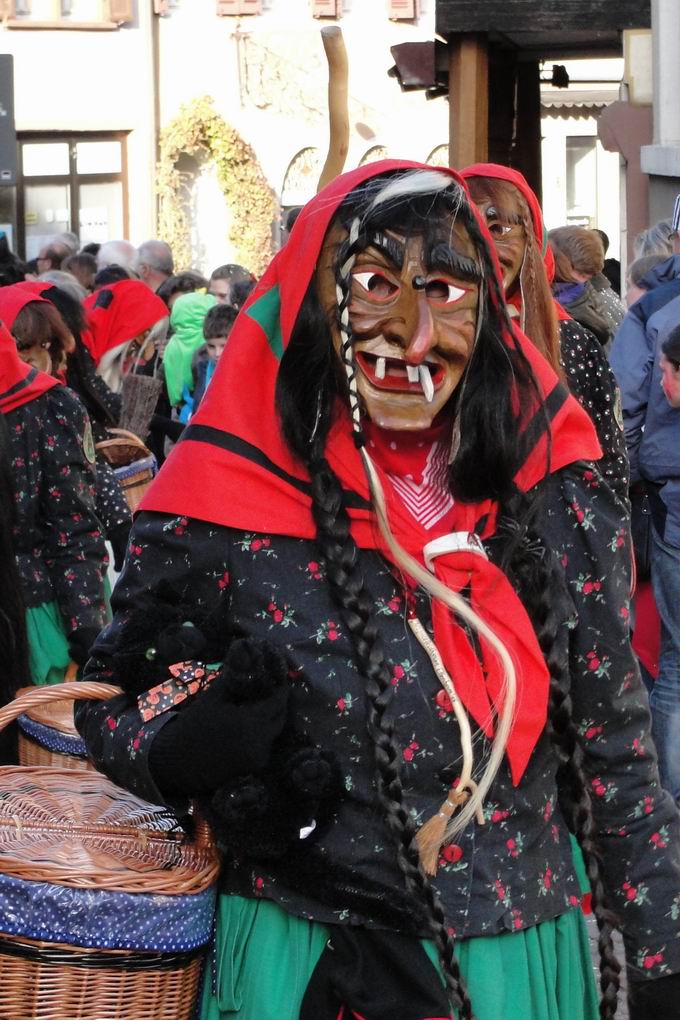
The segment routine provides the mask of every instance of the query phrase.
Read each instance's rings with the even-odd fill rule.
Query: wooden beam
[[[649,28],[651,23],[650,0],[557,0],[458,0],[436,0],[436,31],[442,35],[457,31],[474,32],[495,32],[511,35],[515,32],[549,33],[553,35],[584,28],[590,31],[620,31],[625,28]]]
[[[517,90],[516,133],[511,160],[511,165],[522,172],[541,202],[542,196],[541,120],[540,81],[540,70],[538,61],[522,61],[518,63]]]
[[[486,161],[488,157],[489,98],[488,93],[488,53],[486,36],[482,34],[462,33],[449,38],[449,153],[450,166],[460,168],[475,162]]]

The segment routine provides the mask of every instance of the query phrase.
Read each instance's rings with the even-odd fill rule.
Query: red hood
[[[22,362],[17,353],[15,341],[6,326],[0,321],[0,412],[7,413],[33,400],[54,386],[58,385],[57,380]],[[0,296],[5,291],[13,288],[0,288]]]
[[[165,303],[142,282],[135,280],[123,280],[102,287],[87,297],[83,303],[86,310],[91,339],[88,343],[95,361],[99,362],[105,353],[135,338],[169,314]]]

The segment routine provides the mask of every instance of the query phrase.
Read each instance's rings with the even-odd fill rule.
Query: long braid
[[[398,862],[408,889],[425,909],[428,926],[439,953],[451,1002],[461,1020],[473,1020],[472,1005],[465,989],[454,950],[454,945],[438,895],[421,868],[415,836],[415,826],[403,801],[403,789],[400,774],[400,749],[394,737],[393,726],[387,715],[394,691],[378,628],[372,613],[373,600],[365,586],[358,562],[358,551],[350,532],[350,521],[344,506],[343,493],[339,481],[323,456],[323,441],[315,441],[308,468],[312,482],[312,507],[317,529],[317,541],[326,566],[326,573],[332,593],[354,645],[358,668],[365,679],[368,704],[368,731],[374,747],[378,793],[388,825],[396,844]]]
[[[582,852],[591,889],[593,910],[599,932],[598,945],[600,961],[600,1020],[612,1020],[616,1014],[621,967],[614,948],[612,934],[617,925],[616,918],[607,905],[607,897],[602,880],[590,791],[583,768],[583,753],[572,717],[572,705],[568,672],[559,648],[558,634],[565,621],[566,592],[564,575],[554,555],[526,525],[519,525],[525,539],[517,544],[509,565],[521,590],[522,600],[532,620],[550,675],[549,709],[547,730],[559,763],[557,779],[561,805]]]
[[[367,728],[374,748],[378,793],[396,846],[398,863],[408,889],[426,909],[427,920],[440,957],[451,1002],[462,1020],[473,1020],[472,1004],[465,989],[454,949],[454,945],[438,895],[422,869],[415,837],[416,829],[404,804],[400,770],[400,748],[394,738],[393,726],[386,713],[395,693],[378,630],[372,614],[373,603],[357,565],[357,548],[351,536],[349,518],[344,507],[342,489],[337,478],[323,456],[323,439],[313,443],[309,466],[312,483],[313,512],[317,528],[317,538],[331,588],[353,642],[359,668],[365,679],[368,708]],[[359,219],[355,217],[350,226],[347,240],[340,250],[336,264],[337,321],[341,335],[341,356],[348,383],[351,418],[356,444],[362,446],[361,407],[357,390],[351,326],[349,322],[350,276],[357,254],[368,246],[370,235],[361,232]]]

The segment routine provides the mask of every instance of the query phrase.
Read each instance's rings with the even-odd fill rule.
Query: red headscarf
[[[518,171],[502,165],[490,163],[479,163],[467,167],[459,173],[465,181],[474,177],[495,179],[510,183],[521,193],[526,202],[530,212],[535,237],[541,249],[544,264],[549,284],[553,281],[555,273],[555,264],[553,252],[548,242],[541,208],[537,197],[522,174]],[[553,299],[558,320],[570,320],[571,316],[566,311],[557,301]],[[520,310],[521,296],[519,288],[509,301]]]
[[[10,331],[20,311],[29,303],[38,302],[49,303],[33,287],[28,287],[23,283],[0,288],[0,319]]]
[[[57,380],[50,376],[21,361],[18,355],[15,341],[4,323],[0,321],[0,413],[7,413],[33,400],[58,384]],[[13,287],[0,288],[0,296]]]
[[[234,528],[310,539],[315,537],[308,474],[287,448],[276,422],[275,387],[280,358],[289,341],[304,295],[314,275],[328,226],[348,193],[370,178],[392,171],[433,169],[405,161],[381,161],[338,177],[302,209],[285,248],[276,256],[235,323],[229,343],[200,408],[146,496],[141,509],[188,516]],[[518,667],[518,712],[507,749],[514,780],[518,781],[546,721],[548,674],[526,612],[502,573],[474,552],[456,552],[435,560],[437,571],[457,591],[467,584],[471,573],[476,574],[472,602],[510,648]],[[518,340],[545,397],[550,419],[550,462],[547,466],[547,429],[538,430],[535,445],[515,479],[525,492],[549,472],[581,459],[598,459],[601,453],[593,427],[587,415],[561,385],[552,369],[528,340],[518,333]],[[446,607],[434,603],[435,640],[451,673],[456,677],[460,696],[479,725],[490,732],[489,705],[500,701],[497,663],[489,656],[490,679],[486,682],[472,648]],[[363,548],[381,548],[361,460],[353,441],[348,412],[342,408],[327,438],[325,454],[347,493],[354,540]],[[396,498],[388,500],[391,527],[400,543],[422,560],[423,537],[416,523]],[[493,522],[492,503],[457,505],[454,529],[471,532],[484,517]],[[480,215],[472,208],[495,261],[493,245]],[[454,171],[442,169],[454,182],[463,183]],[[521,409],[529,428],[532,409]],[[461,686],[459,677],[467,675],[469,683]],[[436,536],[427,532],[425,542]]]
[[[86,342],[90,340],[93,358],[97,364],[105,353],[134,339],[169,314],[166,304],[142,282],[135,280],[122,280],[102,287],[87,297],[83,303],[87,313],[91,337],[83,337]]]

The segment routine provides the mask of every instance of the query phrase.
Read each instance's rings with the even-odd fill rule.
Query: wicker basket
[[[69,700],[41,702],[30,708],[18,718],[18,752],[19,764],[25,766],[41,766],[80,770],[93,770],[94,766],[89,761],[85,744],[75,728],[73,714],[73,702]],[[28,687],[18,691],[17,696],[31,692],[36,688]]]
[[[115,468],[114,473],[118,479],[127,502],[132,512],[136,511],[155,476],[157,469],[157,463],[154,455],[150,455],[127,466]]]
[[[0,1020],[190,1020],[200,979],[202,953],[210,937],[218,861],[207,825],[196,819],[194,839],[190,838],[166,809],[141,801],[97,773],[54,768],[6,766],[0,772]],[[119,692],[106,684],[77,683],[35,688],[0,711],[0,729],[40,703],[69,699],[110,697]]]
[[[136,511],[142,500],[157,471],[156,459],[138,436],[126,430],[117,428],[106,429],[112,438],[97,443],[97,449],[112,466],[120,484],[131,511]]]

